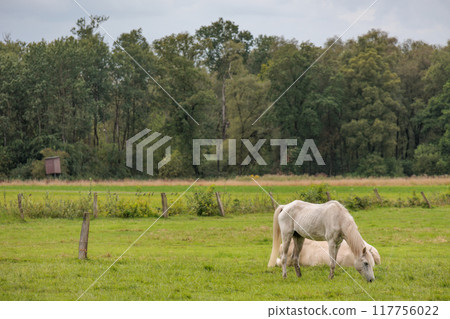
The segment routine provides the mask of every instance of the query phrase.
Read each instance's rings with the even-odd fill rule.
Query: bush
[[[392,158],[386,158],[385,161],[384,160],[387,170],[387,175],[391,177],[400,177],[405,175],[404,173],[404,169],[403,164],[401,161],[394,159],[396,158],[390,157]]]
[[[189,213],[189,211],[187,207],[185,205],[183,201],[184,200],[180,198],[179,200],[174,203],[170,206],[170,203],[168,203],[168,204],[170,208],[168,211],[169,216],[181,215],[184,214]],[[161,214],[163,213],[161,209],[160,215]]]
[[[430,144],[422,144],[417,147],[414,153],[414,157],[413,168],[414,173],[420,175],[420,174],[435,175],[441,174],[445,173],[445,168],[446,164],[443,160],[439,149],[436,145]]]
[[[261,194],[261,195],[242,198],[235,198],[231,197],[229,193],[225,193],[221,194],[222,201],[226,214],[245,214],[265,212],[265,211],[272,210],[272,206],[270,198],[265,194]]]
[[[27,163],[19,165],[15,168],[10,171],[9,176],[12,179],[27,179],[31,178],[31,162],[27,162]]]
[[[361,210],[370,208],[373,204],[373,201],[368,197],[367,196],[363,197],[353,196],[355,197],[350,197],[346,200],[343,203],[346,208],[352,210]]]
[[[12,166],[11,154],[10,153],[6,147],[0,146],[0,179],[4,179],[7,177],[8,173],[8,172]]]
[[[384,160],[380,155],[376,154],[371,154],[367,156],[366,156],[360,163],[358,167],[357,172],[359,175],[369,177],[386,176],[388,172],[388,169]]]
[[[56,156],[60,157],[61,171],[61,175],[67,175],[68,171],[67,158],[70,156],[65,151],[55,150],[48,148],[39,151],[43,158],[40,160],[34,160],[31,165],[31,174],[32,178],[37,179],[42,179],[46,177],[45,164],[45,158],[49,157]]]
[[[158,176],[161,178],[176,178],[180,177],[187,176],[191,173],[189,169],[191,166],[187,165],[183,162],[183,158],[181,154],[178,150],[174,150],[171,155],[171,160],[158,171]]]
[[[217,204],[215,200],[215,191],[214,186],[210,186],[205,190],[197,189],[191,199],[192,205],[192,211],[199,216],[205,216],[218,215],[218,208]]]
[[[131,201],[118,200],[115,208],[111,211],[107,212],[107,215],[113,217],[125,218],[148,217],[159,217],[159,214],[150,207],[148,200],[144,197]]]
[[[34,201],[31,195],[24,195],[22,203],[23,203],[23,209],[25,217],[34,218],[71,218],[82,217],[84,212],[90,212],[92,207],[90,195],[80,197],[80,199],[74,201],[68,200],[60,200],[51,198],[47,192],[43,201]]]
[[[305,191],[298,193],[298,197],[299,199],[307,202],[316,203],[324,203],[328,201],[328,197],[327,197],[326,193],[328,190],[328,185],[326,184],[320,184],[318,185],[313,185],[307,188]]]

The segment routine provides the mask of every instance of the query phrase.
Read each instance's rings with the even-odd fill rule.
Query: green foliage
[[[214,22],[209,26],[201,26],[196,32],[196,37],[198,38],[203,49],[204,63],[210,70],[218,72],[219,76],[223,77],[228,67],[227,59],[227,54],[225,47],[227,43],[232,42],[242,44],[242,48],[243,52],[241,53],[245,58],[248,56],[252,43],[253,37],[249,31],[243,30],[239,30],[239,26],[228,20],[224,21],[221,17],[219,20]]]
[[[342,65],[342,72],[348,84],[345,95],[349,105],[346,116],[348,121],[342,125],[342,131],[346,137],[349,149],[357,151],[357,159],[377,153],[390,157],[394,155],[395,151],[398,115],[403,112],[403,107],[395,97],[399,89],[400,79],[393,71],[390,65],[390,58],[389,49],[395,50],[393,43],[384,43],[383,34],[371,32],[359,38],[360,43],[365,45],[355,47],[357,53]],[[375,170],[375,174],[380,173]]]
[[[392,158],[387,158],[384,160],[387,170],[387,175],[393,177],[399,177],[404,176],[404,162],[398,161],[395,158],[391,157]]]
[[[266,211],[271,210],[272,206],[270,198],[266,194],[262,194],[259,196],[244,196],[240,198],[236,198],[229,193],[221,193],[220,195],[226,214],[247,214],[260,213]]]
[[[422,204],[420,199],[417,195],[416,192],[413,192],[412,197],[408,198],[408,206],[413,207],[421,206],[424,204]]]
[[[418,41],[409,40],[399,44],[397,39],[380,30],[371,30],[354,40],[338,41],[303,77],[299,77],[333,42],[333,38],[323,48],[310,43],[263,35],[255,36],[232,22],[220,18],[209,25],[199,27],[195,34],[183,33],[168,35],[149,44],[141,28],[122,33],[111,47],[97,30],[109,18],[94,15],[92,19],[80,18],[72,30],[73,36],[31,43],[15,42],[6,37],[0,44],[0,178],[44,178],[41,150],[50,149],[67,152],[63,177],[68,179],[144,177],[141,173],[125,166],[125,146],[128,139],[146,127],[172,137],[172,161],[161,170],[160,177],[208,176],[276,173],[378,176],[397,176],[417,174],[448,174],[450,170],[450,41],[445,47],[437,47]],[[266,147],[260,150],[269,165],[259,166],[253,160],[246,166],[208,162],[199,166],[192,166],[192,140],[197,138],[248,139],[254,143],[258,138],[297,138],[297,148],[288,147],[288,165],[279,165],[279,149]],[[327,165],[323,166],[307,163],[301,166],[294,165],[294,160],[305,138],[313,138]],[[240,161],[247,156],[247,152],[244,146],[236,151]],[[253,123],[272,102],[277,102],[259,121]],[[126,50],[148,73],[144,72],[122,49]],[[178,106],[166,93],[176,99]]]
[[[215,190],[214,186],[209,186],[206,190],[200,189],[196,189],[194,194],[190,195],[190,199],[188,201],[191,206],[191,210],[198,216],[210,216],[219,214],[217,203],[215,197]]]
[[[383,176],[387,175],[387,168],[383,159],[380,155],[376,154],[370,154],[365,158],[361,161],[358,167],[357,173],[363,176]]]
[[[218,215],[215,192],[219,190],[226,216],[261,213],[273,214],[273,207],[269,196],[252,186],[242,187],[238,186],[214,187],[206,187],[200,186],[179,198],[180,193],[187,187],[178,185],[142,187],[105,185],[101,187],[97,185],[82,186],[66,185],[24,185],[14,184],[3,186],[3,199],[0,195],[0,218],[3,211],[6,216],[18,218],[17,194],[18,189],[25,194],[24,201],[24,208],[25,218],[73,218],[79,216],[85,211],[92,212],[93,191],[98,193],[98,200],[99,216],[106,217],[132,218],[137,217],[159,217],[162,213],[160,191],[166,192],[170,208],[168,212],[169,216],[182,215],[195,215],[200,211],[202,215]],[[428,186],[421,185],[402,187],[377,187],[383,201],[378,201],[373,192],[373,187],[330,187],[325,184],[305,187],[299,193],[298,186],[275,186],[270,188],[276,201],[281,204],[285,204],[297,199],[318,203],[327,201],[326,193],[329,189],[332,199],[339,201],[352,211],[364,210],[376,207],[427,207],[419,192],[423,190],[433,207],[438,207],[444,205],[450,205],[450,188],[442,185]]]
[[[371,198],[367,196],[360,197],[358,196],[352,196],[354,197],[350,197],[344,201],[343,202],[344,206],[348,209],[353,211],[360,210],[368,209],[373,206],[374,202],[375,201]]]
[[[168,211],[168,214],[169,216],[186,215],[190,214],[192,212],[189,207],[187,207],[185,203],[183,198],[179,198],[176,202],[172,203],[168,203],[168,204],[170,207]],[[160,215],[163,213],[162,208],[159,213]]]
[[[189,176],[190,171],[189,170],[190,166],[184,165],[183,157],[181,153],[177,150],[176,150],[171,153],[171,160],[158,171],[158,176],[161,178],[176,178],[185,176]]]
[[[90,212],[92,205],[90,196],[81,196],[76,200],[67,200],[55,198],[48,193],[45,193],[44,201],[36,200],[30,195],[24,195],[23,200],[23,210],[26,218],[70,218],[82,217],[84,212]]]
[[[159,216],[151,207],[147,198],[138,198],[133,201],[119,200],[116,207],[111,211],[106,211],[107,216],[125,218],[148,217],[157,217]]]
[[[0,179],[5,179],[12,165],[11,156],[9,153],[7,148],[0,146]]]
[[[67,175],[68,171],[68,167],[67,160],[69,156],[67,152],[59,150],[55,150],[48,148],[41,150],[42,159],[33,161],[31,165],[31,174],[34,179],[42,179],[46,177],[45,164],[45,158],[52,157],[56,156],[60,158],[60,162],[61,174],[63,176]]]
[[[440,152],[438,147],[432,144],[420,144],[414,153],[414,158],[413,169],[416,174],[425,174],[430,175],[443,174],[445,171],[445,163],[442,159],[442,156]]]
[[[323,184],[313,185],[309,186],[306,190],[298,193],[298,199],[302,200],[303,201],[314,203],[324,203],[328,201],[328,196],[327,198],[326,192],[329,191],[329,186],[326,184],[321,183]]]

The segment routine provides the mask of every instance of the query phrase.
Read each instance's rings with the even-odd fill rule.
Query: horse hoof
[[[334,278],[334,274],[330,274],[328,278],[331,280]]]

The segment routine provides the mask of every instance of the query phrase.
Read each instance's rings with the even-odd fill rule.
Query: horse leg
[[[330,280],[334,278],[334,275],[336,263],[337,254],[339,247],[339,245],[333,240],[332,240],[328,242],[329,249],[330,263],[330,269],[329,278]]]
[[[304,237],[299,236],[298,234],[294,234],[293,238],[294,240],[294,248],[292,256],[297,277],[301,277],[301,271],[299,261],[299,257],[304,241]]]
[[[281,259],[283,274],[283,278],[286,278],[287,276],[287,260],[288,252],[291,240],[293,234],[291,233],[283,233],[282,236],[282,248]]]

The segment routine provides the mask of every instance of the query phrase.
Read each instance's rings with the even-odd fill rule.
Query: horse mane
[[[364,247],[366,247],[363,239],[353,218],[347,210],[343,207],[344,211],[345,209],[344,220],[342,226],[344,237],[350,248],[355,257],[356,258],[361,255]]]

